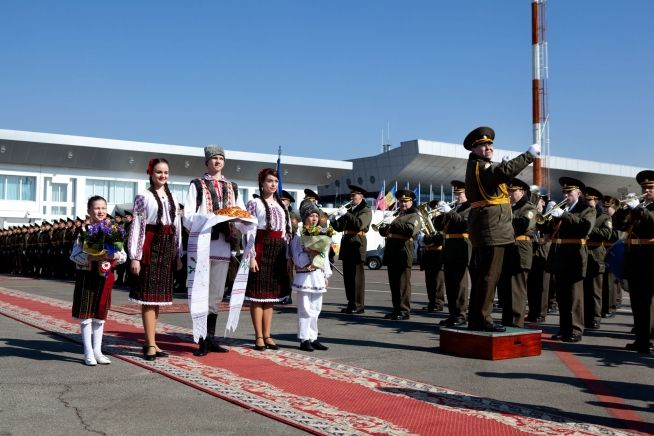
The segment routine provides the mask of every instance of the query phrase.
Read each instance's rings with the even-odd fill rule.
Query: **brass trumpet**
[[[559,209],[566,203],[565,199],[560,202],[544,213],[542,214],[537,214],[535,218],[536,223],[539,224],[543,224],[550,220],[552,217],[552,213],[555,209]]]
[[[629,207],[626,203],[630,201],[635,199],[639,201],[641,203],[644,201],[647,194],[643,194],[639,196],[628,196],[620,200],[619,200],[621,208],[625,209]]]
[[[380,230],[385,228],[390,225],[389,223],[379,222],[381,223],[373,224],[372,223],[371,228],[375,231],[379,232]],[[399,209],[395,211],[390,215],[394,218],[398,216],[400,211]]]
[[[352,202],[351,200],[340,206],[349,210],[352,206]],[[339,211],[337,210],[341,208],[337,208],[337,209],[329,214],[328,217],[329,218],[333,217],[333,216]]]
[[[433,218],[437,217],[443,213],[435,209],[434,209],[430,211],[430,213],[429,217],[433,219]],[[452,209],[456,206],[457,202],[458,201],[454,200],[449,203],[446,204]]]

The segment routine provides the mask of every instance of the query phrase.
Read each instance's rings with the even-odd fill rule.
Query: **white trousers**
[[[310,340],[311,341],[317,340],[318,336],[318,318],[321,311],[322,305],[323,294],[310,292],[297,291],[297,302],[296,300],[298,319],[298,337],[300,341]]]
[[[225,283],[227,278],[229,267],[229,262],[213,260],[210,260],[210,270],[209,293],[209,313],[215,314],[219,314],[219,307],[224,295],[225,287]]]

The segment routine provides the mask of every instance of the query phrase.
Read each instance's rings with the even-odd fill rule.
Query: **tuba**
[[[418,214],[422,223],[421,229],[425,236],[433,236],[437,234],[437,232],[433,224],[431,215],[432,211],[429,205],[430,202],[426,202],[421,204],[417,206]]]

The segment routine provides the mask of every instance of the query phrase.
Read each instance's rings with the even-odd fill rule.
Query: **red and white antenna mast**
[[[549,115],[547,101],[547,84],[548,70],[546,34],[546,0],[532,0],[531,16],[532,20],[532,109],[533,131],[533,142],[541,145],[541,156],[549,157]],[[545,187],[549,192],[550,186],[548,173],[543,177],[543,169],[546,173],[548,168],[542,168],[542,157],[534,160],[533,171],[533,183],[541,187],[545,181]]]

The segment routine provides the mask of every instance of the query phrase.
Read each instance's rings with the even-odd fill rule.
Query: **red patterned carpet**
[[[235,341],[230,342],[232,352],[197,358],[191,354],[195,347],[190,338],[190,330],[172,325],[160,324],[162,334],[158,339],[159,345],[172,353],[170,358],[147,362],[140,358],[141,317],[113,311],[109,316],[105,330],[105,349],[116,357],[159,373],[200,390],[315,434],[349,434],[354,435],[377,434],[405,435],[454,434],[505,435],[526,433],[549,435],[619,435],[628,433],[589,424],[572,422],[565,418],[548,415],[522,407],[343,364],[284,350],[259,352],[252,349],[250,345]],[[70,316],[70,302],[32,295],[0,287],[0,313],[20,321],[79,342],[79,326]]]

